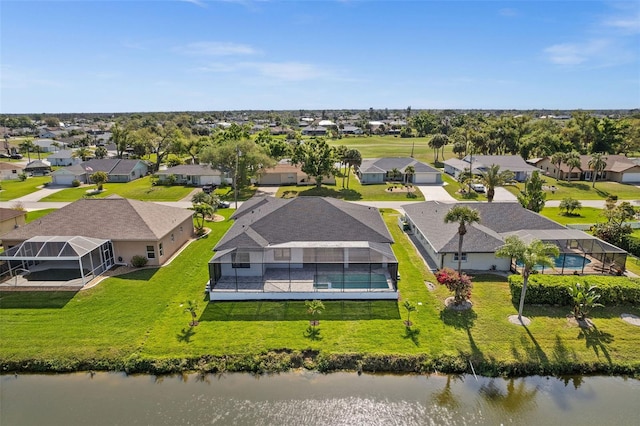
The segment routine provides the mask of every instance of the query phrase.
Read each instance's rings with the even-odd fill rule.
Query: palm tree
[[[480,217],[477,210],[464,206],[459,205],[450,209],[444,217],[444,222],[447,223],[455,222],[459,223],[458,232],[459,237],[458,252],[458,274],[461,275],[462,248],[463,242],[463,238],[467,231],[466,225],[469,225],[480,222]]]
[[[33,150],[35,146],[32,139],[31,138],[27,138],[19,145],[20,151],[28,153],[27,154],[28,158],[28,162],[31,162],[30,155],[31,150]]]
[[[399,169],[397,168],[391,168],[393,169],[389,171],[388,174],[390,180],[398,180],[399,176],[401,176],[401,173]]]
[[[92,151],[89,149],[85,147],[81,147],[79,148],[73,152],[72,157],[77,158],[81,158],[82,161],[86,161],[89,156],[91,155]]]
[[[189,300],[187,306],[186,308],[185,306],[184,312],[188,312],[191,316],[192,320],[189,324],[191,327],[196,326],[200,323],[197,320],[197,318],[198,304],[192,300]]]
[[[355,174],[355,169],[362,164],[362,160],[361,153],[356,149],[349,149],[345,156],[345,161],[347,165],[347,188],[349,188],[350,178],[350,169],[353,168]]]
[[[577,151],[573,151],[569,153],[567,153],[565,159],[565,163],[569,168],[569,173],[567,179],[567,180],[571,180],[570,179],[573,169],[578,168],[580,168],[581,164],[580,155]]]
[[[448,144],[449,140],[448,136],[443,134],[435,134],[428,143],[428,146],[434,150],[434,163],[439,163],[439,149],[443,147]]]
[[[522,324],[522,314],[529,276],[534,269],[536,265],[553,267],[555,263],[553,258],[559,256],[559,249],[555,244],[545,243],[536,239],[527,244],[517,236],[513,235],[505,238],[505,245],[496,251],[496,257],[502,257],[514,259],[522,266],[523,285],[520,300],[518,314],[518,318]]]
[[[559,179],[560,167],[561,165],[564,161],[565,157],[565,153],[561,152],[556,152],[551,156],[550,161],[552,164],[556,165],[556,181],[560,180]]]
[[[405,168],[405,183],[412,183],[413,181],[413,177],[415,173],[415,167],[411,165],[410,165]]]
[[[588,163],[589,168],[593,169],[593,183],[592,187],[595,188],[595,184],[597,176],[600,173],[605,169],[606,165],[607,157],[602,153],[593,153]]]
[[[513,173],[508,170],[500,171],[500,165],[492,165],[486,171],[481,173],[481,179],[487,190],[487,196],[488,202],[492,202],[495,195],[495,187],[504,185],[505,183],[513,178]]]
[[[342,172],[342,167],[344,166],[346,171],[347,162],[346,161],[346,157],[348,150],[348,148],[344,145],[340,145],[335,148],[334,153],[336,157],[336,158],[340,163],[340,171]],[[342,173],[342,187],[344,188],[345,174],[347,173]]]

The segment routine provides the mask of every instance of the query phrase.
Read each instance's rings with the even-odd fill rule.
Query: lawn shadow
[[[316,326],[316,327],[309,325],[303,334],[305,338],[307,338],[314,341],[319,341],[323,339],[321,335],[320,334],[320,328]]]
[[[531,360],[544,363],[548,363],[548,358],[546,354],[542,349],[533,335],[527,326],[523,325],[523,329],[524,328],[533,346],[528,345],[523,340],[523,344],[526,349],[527,357]]]
[[[181,332],[176,335],[177,340],[180,342],[189,343],[191,342],[191,338],[196,334],[195,330],[193,326],[189,326],[189,327],[182,328]]]
[[[243,302],[209,302],[198,321],[297,321],[309,319],[309,314],[303,301],[247,301]],[[324,301],[325,309],[320,316],[320,320],[357,320],[380,319],[387,320],[400,319],[400,312],[396,301],[389,300],[387,301]]]
[[[590,327],[581,328],[577,337],[579,340],[584,339],[587,348],[592,348],[597,357],[600,358],[600,351],[603,355],[606,358],[608,363],[611,364],[611,358],[606,345],[612,343],[614,340],[613,336],[609,333],[601,331],[594,325]]]
[[[151,267],[147,268],[139,269],[119,275],[115,275],[114,278],[117,278],[127,280],[133,280],[148,281],[152,279],[155,274],[159,271],[159,267]]]
[[[577,357],[574,351],[570,351],[563,342],[559,335],[556,335],[553,352],[553,357],[555,362],[564,364],[568,363],[572,363],[576,361]]]
[[[420,334],[420,329],[416,329],[409,327],[411,326],[406,326],[405,328],[405,332],[403,336],[404,339],[408,339],[412,341],[415,346],[417,347],[421,346],[418,338]]]
[[[73,299],[78,292],[76,291],[34,292],[11,291],[7,292],[0,291],[0,309],[60,309],[65,307],[69,301]]]
[[[477,346],[471,332],[478,314],[472,309],[465,310],[443,309],[440,313],[440,317],[445,325],[452,326],[456,329],[460,329],[465,331],[469,340],[471,352],[471,354],[475,360],[484,360],[484,355],[481,350]]]

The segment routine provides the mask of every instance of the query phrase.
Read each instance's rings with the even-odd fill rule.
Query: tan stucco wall
[[[20,216],[9,219],[0,222],[0,236],[15,229],[16,225],[21,226],[25,225],[25,215]]]

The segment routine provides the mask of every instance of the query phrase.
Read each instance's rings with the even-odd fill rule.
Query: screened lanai
[[[0,260],[4,263],[0,277],[5,279],[15,277],[17,284],[19,276],[26,280],[26,286],[31,282],[45,282],[49,285],[68,285],[69,282],[74,281],[76,285],[83,286],[93,278],[110,268],[114,263],[113,246],[110,240],[97,239],[79,236],[35,236],[15,246],[0,254]]]
[[[503,236],[518,235],[526,244],[535,239],[554,244],[560,249],[560,255],[555,260],[554,268],[544,267],[537,268],[541,273],[571,274],[575,273],[586,274],[609,274],[620,275],[624,273],[626,269],[627,252],[594,236],[576,229],[556,229],[552,230],[523,230],[501,235]],[[521,266],[514,262],[512,267],[517,270]]]
[[[212,299],[219,299],[214,294],[227,292],[244,293],[244,299],[275,297],[291,299],[312,297],[321,299],[342,298],[390,298],[397,297],[397,261],[389,244],[368,242],[288,242],[254,250],[229,249],[217,252],[209,263],[210,277],[209,288]],[[256,293],[263,293],[257,297]]]

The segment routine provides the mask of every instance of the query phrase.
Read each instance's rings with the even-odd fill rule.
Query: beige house
[[[593,178],[593,172],[589,166],[591,156],[587,155],[580,155],[580,166],[572,169],[564,163],[556,164],[552,163],[550,157],[546,157],[528,161],[536,167],[543,171],[546,176],[557,177],[561,180],[580,180],[591,181]],[[606,168],[598,175],[597,180],[604,180],[622,183],[640,183],[640,165],[633,160],[622,155],[615,155],[605,155],[606,159]]]
[[[314,177],[311,177],[304,173],[299,166],[292,165],[288,160],[281,160],[275,167],[263,169],[257,180],[257,185],[298,185],[302,186],[307,185],[315,185],[316,181]],[[332,175],[323,177],[322,183],[331,185],[335,184],[335,177]]]
[[[24,172],[24,167],[15,163],[5,162],[0,162],[0,180],[11,180],[18,179],[20,174]]]
[[[47,236],[51,240],[55,239],[59,244],[68,243],[71,239],[80,237],[85,239],[100,241],[95,245],[100,246],[106,241],[112,247],[111,260],[106,260],[106,264],[131,264],[133,256],[137,255],[146,257],[149,265],[162,265],[186,243],[194,234],[192,211],[190,210],[113,196],[102,199],[81,199],[26,225],[13,230],[3,236],[3,245],[6,252],[0,259],[11,260],[11,247],[17,247],[28,240],[43,241]],[[34,256],[26,263],[39,263],[37,253],[30,253]],[[50,268],[55,270],[55,264]]]
[[[5,234],[21,226],[25,225],[26,213],[25,211],[16,210],[12,209],[0,208],[0,237]]]

